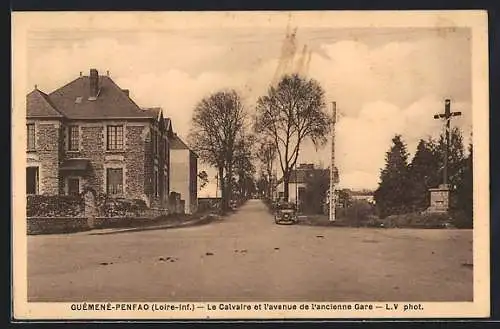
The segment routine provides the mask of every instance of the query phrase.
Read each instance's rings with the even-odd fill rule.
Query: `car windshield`
[[[283,210],[287,210],[287,209],[291,210],[295,209],[295,205],[290,203],[282,203],[278,205],[278,209]]]

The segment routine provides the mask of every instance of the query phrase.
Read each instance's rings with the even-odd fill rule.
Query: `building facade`
[[[88,187],[112,197],[144,200],[151,208],[168,208],[170,152],[170,139],[173,134],[170,120],[164,118],[161,108],[142,109],[130,98],[128,90],[121,89],[108,75],[100,76],[97,70],[91,68],[89,76],[82,75],[50,94],[46,94],[36,88],[27,95],[27,147],[26,190],[27,194],[78,194]]]
[[[292,203],[296,203],[300,206],[304,201],[308,179],[313,177],[316,172],[329,172],[329,169],[319,169],[314,167],[314,164],[299,164],[296,169],[291,170],[290,174],[289,183],[289,196],[288,201]],[[284,197],[284,187],[283,178],[282,178],[276,182],[275,193],[274,197],[279,200]]]
[[[198,197],[197,192],[198,188],[197,179],[197,164],[198,156],[184,143],[180,137],[174,134],[170,142],[170,178],[171,176],[170,192],[175,192],[180,194],[185,206],[185,213],[190,214],[195,213],[198,208]]]

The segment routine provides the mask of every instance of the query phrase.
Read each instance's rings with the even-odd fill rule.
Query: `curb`
[[[113,228],[87,231],[82,233],[89,235],[103,235],[120,233],[133,232],[145,231],[150,230],[169,229],[186,227],[200,225],[208,224],[216,220],[219,216],[211,215],[209,214],[196,219],[178,223],[163,224],[157,225],[137,227],[125,228]]]

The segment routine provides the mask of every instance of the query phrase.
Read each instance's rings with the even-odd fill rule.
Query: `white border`
[[[298,318],[308,318],[401,317],[487,317],[490,311],[489,242],[489,131],[487,16],[485,11],[463,11],[398,11],[356,12],[352,11],[334,12],[230,12],[176,12],[172,13],[148,12],[14,12],[12,16],[13,64],[13,110],[12,150],[24,150],[12,156],[13,176],[13,270],[14,316],[19,319],[146,319],[234,318],[256,318],[281,319],[285,317]],[[474,265],[474,302],[454,303],[424,303],[425,312],[384,311],[348,312],[324,312],[296,311],[289,313],[274,311],[267,312],[217,311],[210,312],[200,311],[150,312],[124,311],[92,312],[72,311],[70,303],[27,303],[26,270],[26,222],[20,219],[25,218],[25,174],[16,174],[16,170],[24,170],[26,165],[25,146],[25,102],[27,32],[31,30],[57,29],[156,30],[182,30],[188,28],[210,28],[219,29],[244,27],[281,28],[290,23],[294,26],[340,28],[367,27],[371,28],[380,27],[470,27],[472,31],[472,59],[473,87],[472,91],[474,164],[474,194],[475,224],[473,235]]]

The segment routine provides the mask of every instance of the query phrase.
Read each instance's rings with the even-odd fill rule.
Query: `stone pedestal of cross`
[[[443,158],[444,165],[443,166],[443,183],[439,187],[435,188],[429,189],[430,193],[430,206],[428,211],[433,212],[447,212],[449,208],[449,196],[448,173],[448,164],[450,141],[450,122],[452,117],[459,116],[461,115],[461,112],[451,112],[451,103],[449,99],[445,99],[445,109],[444,113],[434,115],[434,119],[443,119],[445,122],[445,137],[446,143]]]

